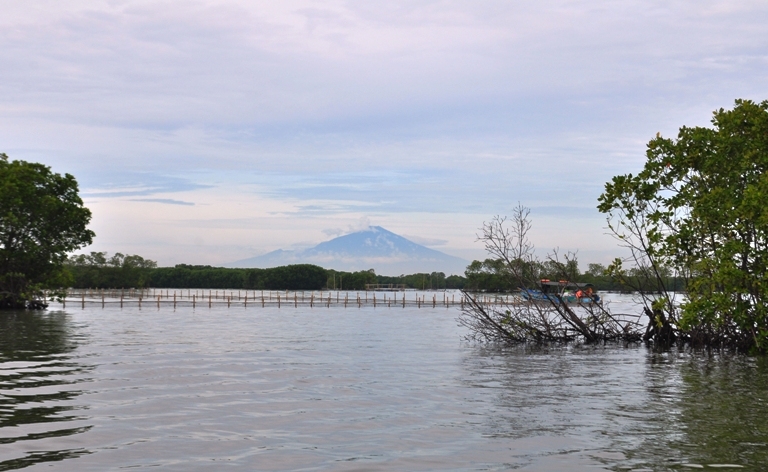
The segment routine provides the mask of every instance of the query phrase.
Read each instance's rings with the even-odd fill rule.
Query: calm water
[[[768,468],[768,364],[764,359],[684,353],[654,353],[640,347],[493,350],[464,345],[453,309],[213,308],[176,310],[98,307],[41,313],[0,313],[0,469],[104,471],[117,469],[199,471],[240,470],[567,470],[691,470],[695,466],[734,464],[754,471]]]

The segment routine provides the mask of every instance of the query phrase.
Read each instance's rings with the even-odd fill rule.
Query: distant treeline
[[[387,283],[379,281],[379,277],[372,270],[353,272],[334,271],[310,264],[299,264],[266,269],[256,269],[224,268],[205,265],[194,265],[180,264],[173,267],[158,267],[155,262],[136,255],[125,256],[119,252],[109,258],[105,252],[94,252],[71,257],[66,264],[69,285],[73,288],[200,288],[223,289],[272,290],[318,290],[326,288],[336,288],[346,290],[365,290],[366,284]]]
[[[366,283],[385,285],[397,285],[412,289],[427,290],[458,289],[463,289],[465,285],[466,281],[465,277],[455,275],[447,276],[442,272],[433,272],[431,273],[420,273],[396,276],[375,275]]]
[[[374,270],[351,272],[332,270],[309,264],[299,264],[266,269],[221,268],[204,265],[194,265],[180,264],[173,267],[157,267],[155,262],[136,255],[127,256],[118,253],[111,257],[102,252],[93,252],[88,255],[72,256],[66,265],[70,278],[70,286],[74,288],[193,288],[271,290],[318,290],[322,289],[363,290],[370,284],[385,284],[404,285],[408,288],[421,289],[462,289],[467,279],[460,276],[447,276],[443,272],[421,273],[394,277],[375,274]]]
[[[209,266],[180,264],[173,267],[157,267],[155,262],[136,256],[124,256],[119,253],[108,259],[105,253],[93,252],[89,255],[79,255],[71,258],[66,265],[73,288],[140,288],[144,287],[165,288],[202,288],[225,289],[274,290],[318,290],[326,286],[328,271],[315,265],[303,264],[265,269],[241,269],[221,268]],[[350,276],[350,281],[356,279]]]
[[[158,267],[155,262],[136,255],[125,255],[118,253],[109,258],[105,252],[93,252],[87,255],[71,256],[66,265],[70,287],[76,288],[191,288],[269,290],[318,290],[323,289],[364,290],[367,284],[386,284],[401,285],[413,289],[464,289],[473,291],[502,292],[514,291],[519,287],[510,286],[509,279],[504,273],[504,265],[495,260],[474,261],[468,266],[464,276],[455,275],[447,276],[442,272],[423,273],[395,276],[376,275],[373,269],[365,271],[349,272],[330,270],[311,264],[299,264],[266,269],[243,269],[181,264],[171,267]],[[629,291],[631,286],[643,286],[636,281],[631,284],[606,275],[606,268],[600,264],[589,264],[587,272],[579,273],[577,261],[566,264],[545,263],[536,268],[543,277],[558,280],[564,278],[576,282],[592,283],[598,290]],[[682,289],[684,282],[670,277],[667,283],[670,287]]]
[[[597,291],[609,291],[632,292],[638,290],[650,292],[658,291],[657,282],[637,269],[630,269],[621,279],[610,275],[607,267],[601,264],[589,263],[586,272],[580,272],[576,259],[565,262],[550,261],[542,262],[535,262],[535,267],[528,268],[537,274],[542,279],[548,279],[554,281],[566,279],[571,282],[588,283],[593,285]],[[474,261],[467,267],[464,288],[471,291],[503,292],[518,289],[509,282],[512,278],[506,272],[508,266],[499,260],[487,259],[483,261]],[[685,281],[681,278],[673,277],[669,275],[662,280],[669,291],[684,291]]]

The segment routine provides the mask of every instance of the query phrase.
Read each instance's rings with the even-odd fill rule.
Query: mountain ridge
[[[351,233],[320,243],[313,247],[299,251],[289,251],[280,249],[258,256],[229,263],[226,267],[251,267],[266,268],[292,264],[311,263],[330,269],[352,271],[374,269],[377,273],[385,275],[395,275],[424,272],[443,272],[447,274],[462,274],[469,262],[465,260],[413,242],[380,226],[371,226],[367,229]]]

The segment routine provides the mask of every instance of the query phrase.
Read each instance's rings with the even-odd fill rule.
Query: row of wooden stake
[[[139,308],[147,304],[155,304],[159,310],[161,304],[168,305],[172,304],[174,309],[178,306],[190,306],[194,307],[207,304],[209,308],[226,302],[228,308],[234,304],[246,307],[250,304],[265,307],[271,304],[279,308],[284,305],[298,307],[299,305],[312,307],[316,305],[330,308],[332,304],[346,308],[351,304],[361,307],[372,302],[373,307],[382,306],[415,306],[419,308],[431,305],[433,309],[439,305],[447,307],[460,305],[463,309],[465,302],[464,296],[460,296],[458,303],[453,293],[449,299],[446,293],[439,302],[434,293],[431,301],[425,295],[417,296],[412,300],[407,300],[405,291],[400,299],[394,294],[389,298],[385,293],[383,298],[377,298],[375,291],[370,300],[367,291],[364,299],[358,291],[355,299],[350,300],[348,291],[341,299],[339,291],[335,292],[335,302],[333,296],[334,292],[327,292],[327,298],[322,292],[316,297],[314,292],[310,292],[308,299],[305,299],[305,294],[301,291],[301,299],[298,292],[294,292],[292,300],[288,292],[274,294],[270,291],[265,295],[262,290],[260,297],[255,291],[250,298],[247,291],[243,297],[239,291],[236,297],[233,292],[221,296],[210,291],[207,296],[189,292],[187,297],[166,291],[164,298],[162,292],[156,294],[146,290],[138,291],[115,291],[100,290],[95,292],[82,290],[79,294],[71,293],[61,301],[64,308],[68,303],[79,303],[83,309],[88,304],[100,303],[102,307],[119,304],[121,309],[127,304],[137,303]],[[511,297],[482,297],[478,301],[485,305],[512,304],[520,302],[516,297]],[[80,295],[76,299],[71,295]]]

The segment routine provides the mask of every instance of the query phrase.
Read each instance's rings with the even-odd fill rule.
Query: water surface
[[[701,353],[653,352],[639,346],[621,346],[499,350],[463,344],[454,309],[266,307],[157,309],[85,307],[64,311],[0,313],[0,470],[176,470],[183,471],[252,470],[690,470],[692,466],[732,464],[759,471],[768,461],[768,366],[764,359]]]

